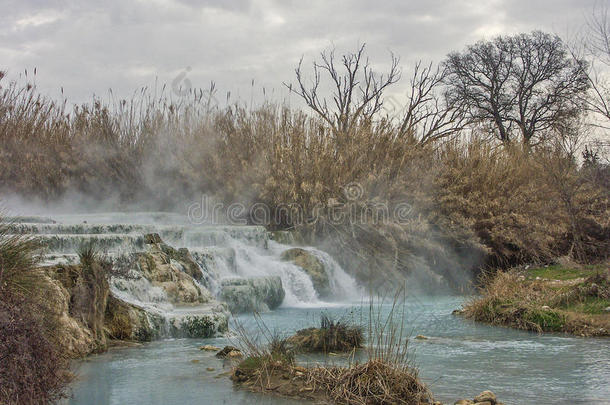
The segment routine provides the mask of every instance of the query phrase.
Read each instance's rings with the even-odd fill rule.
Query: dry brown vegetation
[[[81,264],[41,267],[40,258],[44,250],[36,239],[22,235],[12,234],[12,224],[0,216],[0,365],[0,404],[40,404],[55,403],[69,394],[69,384],[73,378],[70,369],[70,361],[93,352],[104,351],[107,347],[107,331],[104,324],[104,314],[109,293],[107,278],[111,270],[92,245],[83,246],[79,252]]]
[[[44,292],[45,285],[43,275],[37,265],[38,261],[36,254],[38,247],[36,241],[19,236],[10,236],[5,223],[0,222],[0,365],[0,403],[9,405],[16,404],[46,404],[64,397],[69,383],[72,377],[69,371],[69,358],[60,341],[57,330],[60,326],[53,303],[46,298]]]
[[[547,128],[538,145],[493,141],[476,121],[466,122],[464,115],[443,103],[442,86],[446,72],[417,66],[406,113],[397,119],[383,114],[383,90],[399,78],[395,58],[388,76],[376,75],[364,61],[361,49],[338,62],[328,52],[317,74],[324,78],[326,73],[339,82],[337,108],[332,108],[332,97],[324,98],[323,83],[314,88],[291,86],[313,108],[314,115],[272,104],[250,109],[237,104],[220,110],[212,105],[213,94],[195,90],[175,101],[165,91],[155,98],[144,88],[132,99],[105,104],[98,100],[70,109],[39,94],[34,86],[0,81],[0,181],[2,194],[15,194],[48,202],[84,194],[97,203],[111,198],[113,209],[128,208],[132,203],[139,208],[181,210],[205,194],[224,202],[265,203],[277,217],[272,217],[270,228],[299,230],[303,237],[335,254],[362,281],[372,282],[373,287],[389,287],[417,268],[428,272],[432,267],[454,285],[465,281],[464,274],[483,266],[508,266],[526,262],[549,262],[555,257],[568,254],[580,261],[604,260],[610,250],[609,167],[595,151],[588,151],[583,165],[562,137],[567,123]],[[409,215],[401,221],[381,221],[373,209],[382,202],[390,213],[408,203]],[[349,212],[355,205],[359,214],[338,225],[329,220],[332,212]],[[357,182],[364,192],[355,199],[347,197],[345,186]],[[297,216],[279,209],[291,203],[301,207]],[[310,224],[299,220],[317,214],[318,220]],[[301,67],[297,78],[306,83]]]
[[[362,327],[343,320],[335,320],[325,314],[322,314],[320,326],[298,330],[295,334],[287,339],[287,343],[291,345],[298,351],[309,351],[326,353],[333,352],[346,352],[361,348],[364,340],[363,329]]]
[[[564,280],[555,280],[544,277],[527,277],[527,272],[516,270],[486,275],[482,281],[481,296],[473,299],[465,304],[463,315],[472,319],[496,325],[502,325],[539,332],[565,332],[585,336],[608,336],[610,332],[610,314],[605,310],[610,304],[610,274],[607,264],[598,266],[596,270],[583,270],[579,272],[586,277],[575,277]],[[557,269],[555,274],[569,274],[569,269]]]

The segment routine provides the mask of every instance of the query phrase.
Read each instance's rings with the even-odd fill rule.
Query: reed
[[[553,257],[569,254],[581,262],[603,260],[609,249],[608,166],[600,156],[590,152],[581,166],[561,144],[549,142],[531,147],[494,143],[482,129],[421,143],[415,133],[402,131],[398,124],[381,116],[370,120],[358,120],[341,132],[317,116],[270,102],[252,108],[236,103],[225,108],[211,107],[212,92],[192,91],[188,96],[175,99],[163,89],[157,93],[143,87],[129,99],[94,100],[86,104],[67,109],[67,100],[57,102],[40,95],[34,85],[0,80],[0,191],[38,199],[48,203],[77,194],[87,195],[93,205],[112,197],[122,207],[184,211],[185,201],[199,201],[202,193],[226,203],[265,203],[273,213],[288,203],[300,206],[304,217],[319,217],[313,225],[296,221],[294,217],[281,215],[268,226],[277,229],[297,229],[312,243],[329,242],[328,250],[344,251],[352,269],[383,268],[385,273],[410,273],[416,260],[432,262],[441,257],[448,276],[453,263],[463,261],[461,255],[480,258],[469,266],[489,265],[506,267],[525,262],[547,262]],[[365,208],[380,202],[387,205],[389,213],[405,202],[413,208],[407,220],[379,223],[363,208],[360,215],[338,226],[329,219],[335,204]],[[346,197],[344,186],[356,182],[363,192],[355,202]]]

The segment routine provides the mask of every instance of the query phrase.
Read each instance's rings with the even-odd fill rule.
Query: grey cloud
[[[188,79],[197,87],[206,87],[213,79],[220,89],[249,100],[252,91],[260,95],[260,87],[265,87],[268,95],[273,89],[278,100],[285,95],[281,82],[292,80],[294,66],[303,54],[309,61],[323,48],[333,44],[340,50],[350,49],[366,41],[371,59],[381,69],[389,60],[389,50],[401,56],[406,70],[417,59],[441,61],[446,54],[495,31],[508,32],[538,29],[561,32],[568,24],[578,28],[584,22],[584,15],[593,8],[595,0],[457,0],[453,1],[431,0],[388,1],[375,3],[363,0],[314,1],[278,0],[156,0],[148,2],[137,0],[113,0],[105,3],[24,0],[8,2],[7,11],[0,19],[0,69],[7,69],[14,76],[26,68],[38,67],[38,88],[54,97],[62,85],[71,101],[80,102],[88,100],[92,94],[105,95],[108,88],[125,98],[140,86],[153,86],[156,81],[168,83],[188,66],[192,67]],[[18,21],[28,21],[36,17],[39,24],[22,24],[16,29]],[[54,21],[44,22],[44,15],[60,16]],[[251,88],[251,79],[256,79],[256,89]]]

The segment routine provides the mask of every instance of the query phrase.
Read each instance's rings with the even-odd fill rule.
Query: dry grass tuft
[[[409,405],[418,405],[426,400],[431,399],[431,395],[426,386],[419,381],[417,374],[412,368],[399,366],[378,360],[371,360],[362,364],[355,364],[348,367],[320,367],[309,370],[308,375],[308,384],[321,388],[327,393],[328,397],[338,404],[361,405],[388,405],[392,404]]]
[[[362,327],[350,324],[344,321],[336,321],[326,314],[322,314],[319,328],[314,327],[298,330],[296,334],[288,338],[287,343],[294,346],[296,350],[305,351],[314,351],[326,353],[333,352],[345,352],[361,348],[364,340],[364,336]]]

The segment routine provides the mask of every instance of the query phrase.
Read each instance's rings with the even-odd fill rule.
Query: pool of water
[[[550,334],[544,335],[473,323],[450,314],[464,299],[460,297],[411,298],[397,309],[404,319],[405,330],[413,336],[421,334],[427,336],[426,340],[411,339],[412,358],[419,368],[422,379],[428,384],[438,400],[451,404],[458,398],[471,398],[485,389],[493,390],[504,404],[610,404],[610,338],[583,338]],[[113,349],[103,354],[90,357],[76,365],[77,379],[69,404],[115,404],[119,405],[140,404],[297,404],[302,402],[236,390],[227,375],[230,366],[209,352],[197,349],[205,343],[220,346],[238,343],[235,338],[163,340],[136,347]],[[317,325],[322,310],[335,318],[349,318],[356,322],[368,323],[369,305],[349,305],[324,308],[283,308],[260,315],[263,322],[272,333],[288,334],[305,327]],[[236,320],[254,336],[260,333],[259,323],[251,316],[241,316]],[[305,362],[345,362],[345,356],[300,358]],[[389,312],[390,305],[374,307],[384,315]]]

